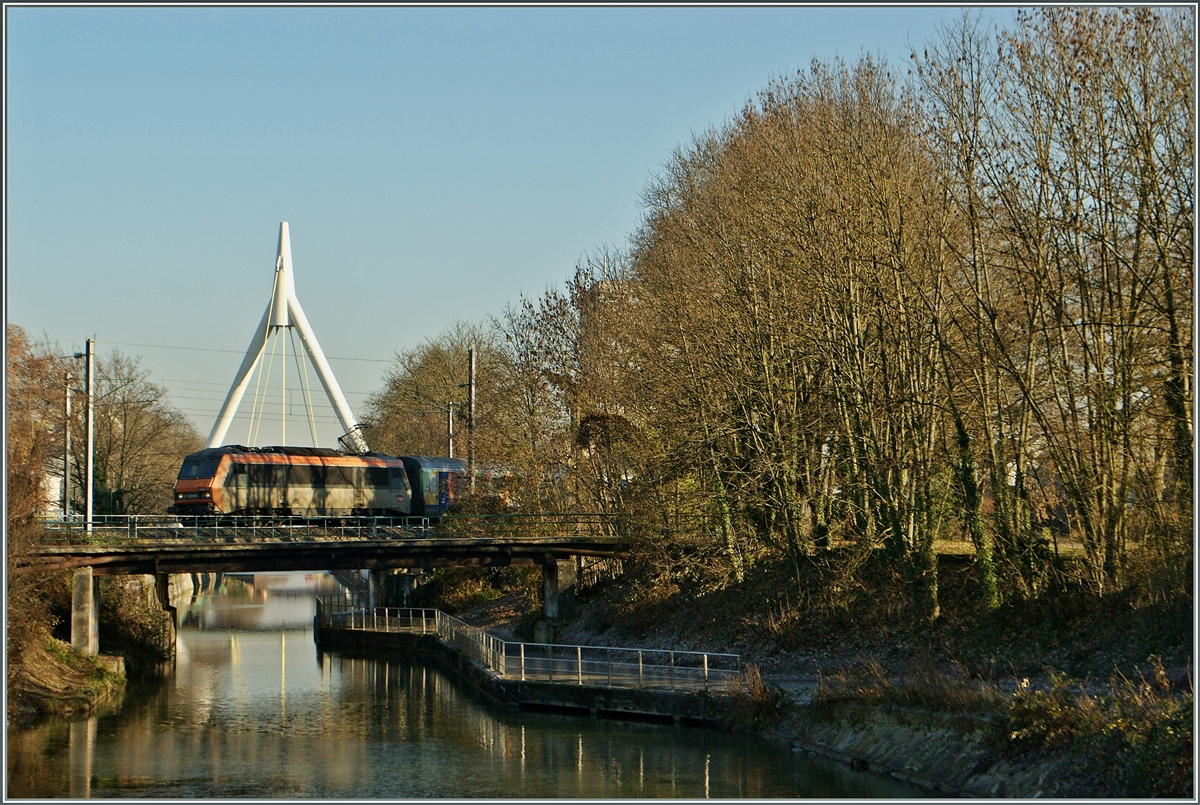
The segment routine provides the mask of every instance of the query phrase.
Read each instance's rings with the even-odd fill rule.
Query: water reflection
[[[96,718],[91,717],[70,724],[70,796],[76,798],[87,798],[90,794],[90,784],[92,773],[92,767],[96,738]]]
[[[279,573],[275,574],[223,574],[219,586],[215,590],[197,586],[191,596],[173,602],[177,608],[180,629],[212,630],[275,631],[291,627],[310,625],[315,611],[313,601],[315,594],[341,592],[343,588],[327,573]]]
[[[275,581],[227,579],[221,589],[178,604],[181,618],[177,667],[169,681],[132,685],[119,712],[66,726],[50,724],[9,743],[9,796],[290,797],[407,798],[442,796],[481,798],[512,797],[817,797],[919,796],[921,792],[889,779],[856,773],[836,764],[802,758],[754,737],[660,724],[488,708],[434,669],[410,663],[318,653],[312,641],[313,592],[326,581],[293,573]]]

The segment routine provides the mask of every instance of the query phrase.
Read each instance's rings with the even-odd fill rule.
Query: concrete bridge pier
[[[417,576],[405,569],[379,569],[368,571],[368,603],[370,607],[409,607],[409,597],[417,583]]]
[[[368,571],[368,607],[373,608],[387,606],[386,601],[387,596],[386,591],[388,575],[393,571],[387,570],[378,570],[374,569]]]
[[[397,576],[399,583],[399,605],[403,607],[408,607],[411,593],[416,589],[418,582],[418,576],[415,575],[416,571],[408,571]]]
[[[94,575],[92,567],[85,567],[76,571],[73,576],[71,634],[71,648],[77,653],[90,656],[98,654],[99,645],[98,638],[98,598],[97,579]]]
[[[575,601],[574,588],[577,573],[575,557],[565,560],[551,560],[543,563],[544,620],[537,622],[534,629],[535,643],[552,643],[554,628],[558,621],[569,616],[573,610]]]
[[[554,560],[543,565],[544,614],[547,619],[554,621],[567,617],[574,609],[574,587],[576,580],[576,562],[573,557],[567,560]]]
[[[178,618],[177,609],[170,603],[170,574],[158,573],[155,577],[155,589],[159,603],[164,612],[169,615],[167,626],[168,633],[166,639],[169,643],[170,655],[173,661],[175,656],[177,641]]]

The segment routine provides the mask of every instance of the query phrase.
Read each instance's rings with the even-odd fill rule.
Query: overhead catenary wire
[[[110,341],[104,343],[120,346],[130,346],[143,348],[164,349],[219,353],[244,354],[244,350],[235,350],[216,348],[194,347],[188,347],[172,345],[148,344]],[[395,362],[395,358],[385,359],[325,355],[327,360],[333,360],[382,363],[390,364]]]
[[[122,381],[144,381],[152,385],[163,387],[167,384],[171,384],[170,388],[174,388],[176,384],[210,386],[217,390],[227,388],[227,384],[214,381],[207,381],[192,379],[166,378],[154,379],[151,373],[140,376],[101,377],[97,379],[105,382]],[[23,384],[22,388],[46,391],[58,391],[61,387],[60,382],[47,385],[37,384]],[[378,394],[378,390],[372,391],[348,391],[343,389],[343,394],[347,396],[368,397]],[[204,392],[203,388],[189,389],[183,390]],[[194,397],[179,397],[185,399],[206,399]],[[223,399],[223,395],[219,395],[216,399]],[[18,363],[21,361],[13,361],[10,363]],[[78,386],[75,391],[80,391]]]
[[[314,446],[318,445],[318,440],[311,396],[311,390],[307,370],[307,364],[300,359],[300,354],[295,345],[295,333],[289,328],[293,349],[293,354],[301,373],[305,406],[310,428],[311,437]]]
[[[211,417],[214,413],[214,409],[181,408],[177,410],[184,414]],[[317,415],[313,418],[319,425],[332,424],[339,424],[337,417]],[[282,419],[281,415],[268,409],[265,413],[260,416],[261,420],[269,422],[277,422]],[[242,412],[233,417],[235,422],[247,421],[249,414]],[[300,416],[294,414],[288,416]]]
[[[277,331],[272,334],[272,343],[265,373],[260,371],[256,379],[255,395],[252,401],[252,410],[250,424],[249,445],[256,445],[261,419],[258,419],[266,403],[266,392],[269,388],[271,373],[273,369],[275,350],[279,340]],[[255,365],[256,367],[261,366],[261,354]],[[280,421],[284,421],[282,415]]]

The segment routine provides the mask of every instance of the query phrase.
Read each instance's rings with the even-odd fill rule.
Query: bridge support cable
[[[311,394],[311,387],[307,371],[307,364],[300,359],[300,354],[295,344],[295,333],[289,330],[292,343],[293,355],[297,365],[298,374],[301,378],[302,397],[310,430],[313,445],[317,445],[318,441],[315,418]]]
[[[265,371],[259,373],[257,378],[254,397],[251,404],[251,414],[247,439],[250,445],[257,444],[259,430],[262,420],[262,414],[266,404],[266,395],[269,390],[271,374],[273,370],[275,351],[278,344],[278,335],[275,331],[270,337],[271,341],[271,347]]]
[[[348,431],[342,438],[348,440],[357,453],[365,453],[369,451],[367,444],[361,433],[361,425],[355,419],[299,303],[294,294],[288,298],[288,310],[301,337],[301,341],[318,373],[328,398],[336,413],[341,424]]]
[[[267,309],[255,331],[242,363],[238,370],[233,384],[229,391],[209,437],[206,447],[219,447],[223,442],[229,427],[244,395],[250,379],[260,362],[267,335],[270,310]]]

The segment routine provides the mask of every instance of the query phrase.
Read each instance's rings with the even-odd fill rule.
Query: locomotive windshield
[[[190,459],[185,461],[178,475],[178,479],[205,478],[210,478],[214,476],[219,459],[208,459],[204,460],[196,459]]]

